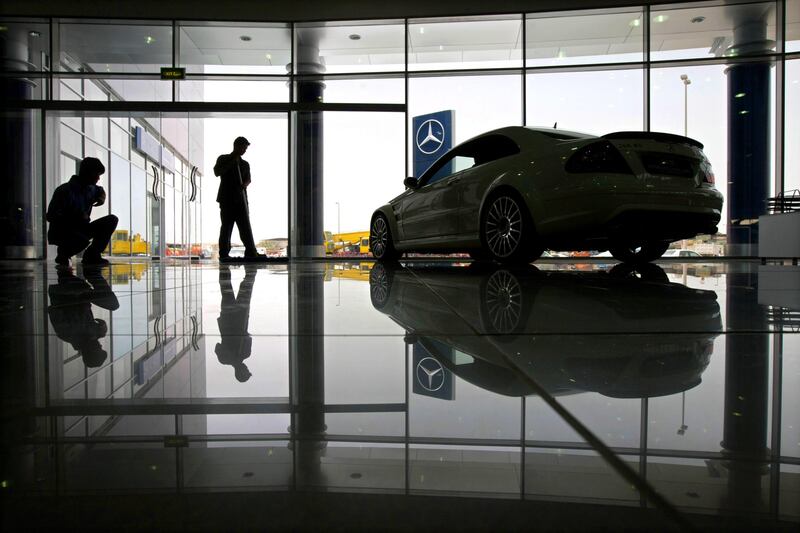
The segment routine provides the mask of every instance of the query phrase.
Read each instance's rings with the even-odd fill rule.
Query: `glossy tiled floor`
[[[484,265],[413,262],[393,267],[369,262],[221,266],[215,263],[115,263],[111,268],[58,273],[52,266],[33,262],[0,263],[0,289],[6,351],[2,358],[4,443],[2,489],[9,496],[32,499],[84,495],[220,494],[233,492],[310,494],[323,491],[478,501],[569,502],[619,510],[652,509],[669,525],[710,515],[739,516],[773,525],[800,522],[800,267],[724,261],[713,263],[662,263],[637,270],[603,263],[544,262],[523,270]]]

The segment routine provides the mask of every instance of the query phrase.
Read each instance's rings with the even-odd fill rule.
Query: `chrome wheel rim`
[[[386,251],[388,243],[388,228],[386,222],[383,217],[377,217],[374,221],[371,229],[370,238],[370,246],[375,257],[379,258],[383,257]]]
[[[500,270],[494,273],[488,280],[485,296],[485,300],[489,319],[496,332],[501,333],[513,332],[519,324],[522,312],[522,291],[519,283],[515,276],[504,270]]]
[[[487,212],[485,230],[486,243],[489,249],[496,257],[505,258],[513,254],[519,247],[522,235],[522,213],[515,200],[507,196],[501,196],[494,201]]]
[[[370,272],[370,288],[373,301],[381,305],[385,302],[388,296],[389,286],[388,276],[383,266],[377,263]]]

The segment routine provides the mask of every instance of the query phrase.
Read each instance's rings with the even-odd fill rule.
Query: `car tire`
[[[380,213],[373,218],[370,230],[370,235],[369,240],[371,253],[375,259],[383,261],[392,261],[397,259],[400,255],[395,248],[392,239],[390,227],[386,216]]]
[[[524,284],[536,271],[534,266],[529,270],[496,268],[482,276],[481,283],[480,319],[484,334],[495,335],[501,335],[495,339],[499,341],[509,340],[502,335],[517,335],[523,333],[528,323],[530,314],[537,290],[532,290],[530,283]]]
[[[378,309],[382,309],[388,302],[392,287],[394,275],[394,269],[389,265],[379,262],[373,265],[369,275],[370,292],[371,302],[374,308]]]
[[[486,258],[505,264],[525,264],[530,263],[540,257],[544,250],[543,246],[538,243],[532,219],[524,203],[517,194],[506,191],[502,191],[488,199],[481,215],[480,232],[482,247],[481,254]]]
[[[609,248],[611,255],[616,259],[624,263],[646,263],[660,258],[668,248],[670,243],[666,242],[654,241],[656,242],[647,242],[640,245],[616,245]]]

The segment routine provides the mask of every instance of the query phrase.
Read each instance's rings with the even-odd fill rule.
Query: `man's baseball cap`
[[[234,141],[234,145],[250,145],[250,143],[245,137],[241,136],[238,136]]]

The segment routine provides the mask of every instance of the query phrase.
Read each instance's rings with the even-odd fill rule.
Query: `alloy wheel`
[[[521,209],[515,200],[508,196],[500,196],[493,201],[487,212],[485,223],[485,243],[494,256],[501,258],[508,258],[519,249],[522,239],[523,219]]]
[[[386,221],[382,216],[377,216],[373,222],[370,234],[370,245],[374,256],[379,259],[383,258],[385,255],[387,250],[389,235],[388,227]]]
[[[497,333],[509,333],[514,331],[519,324],[522,313],[522,290],[519,282],[514,275],[505,270],[497,270],[488,280],[484,296],[489,319]]]

